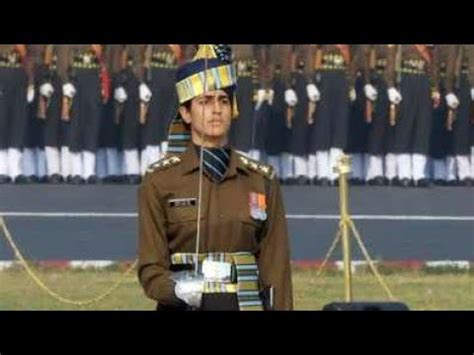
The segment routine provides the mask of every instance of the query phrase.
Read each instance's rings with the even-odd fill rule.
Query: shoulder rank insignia
[[[177,156],[169,156],[171,157],[166,157],[157,161],[158,162],[153,163],[148,167],[147,172],[151,172],[164,169],[175,165],[181,162],[181,159]]]
[[[261,163],[243,156],[239,156],[240,161],[244,164],[243,165],[247,167],[248,169],[261,174],[271,180],[274,177],[275,173],[274,169],[269,165]]]

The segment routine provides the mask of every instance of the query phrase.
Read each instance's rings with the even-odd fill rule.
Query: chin
[[[205,132],[205,135],[211,137],[216,138],[225,136],[227,133],[228,132],[224,129],[222,128],[217,129],[216,128],[209,130]]]
[[[214,132],[210,133],[205,134],[206,137],[213,138],[213,139],[222,138],[226,136],[226,134],[222,133],[223,134],[219,133]]]

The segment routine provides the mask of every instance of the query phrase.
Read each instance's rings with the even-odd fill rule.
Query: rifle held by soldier
[[[463,54],[463,49],[462,45],[460,45],[458,54],[456,58],[455,68],[455,72],[454,74],[455,76],[454,89],[459,92],[460,87],[461,73],[462,60]],[[456,116],[457,110],[449,106],[447,116],[446,128],[448,131],[452,131],[454,122],[456,120]]]
[[[312,125],[314,123],[317,106],[317,102],[315,101],[310,100],[308,106],[308,124]],[[315,56],[315,72],[318,73],[322,66],[322,50],[319,45],[318,47],[317,45]]]
[[[145,81],[149,83],[150,81],[151,83],[151,71],[152,49],[152,45],[147,45],[145,52],[144,64],[145,76]],[[148,111],[149,103],[142,100],[140,102],[140,109],[139,120],[140,124],[144,125],[146,122],[147,115]]]
[[[366,122],[370,124],[373,120],[374,102],[368,98],[366,99],[365,114]],[[375,71],[376,61],[376,55],[375,50],[374,48],[370,48],[369,57],[369,70],[371,73]]]
[[[45,120],[47,116],[47,110],[50,104],[51,98],[40,94],[39,98],[38,107],[37,117],[40,119]],[[53,54],[53,45],[47,45],[45,49],[44,60],[46,75],[46,81],[49,82],[51,74],[51,66]]]
[[[399,89],[400,88],[401,82],[401,73],[402,51],[402,45],[397,45],[397,48],[395,60],[396,81],[396,85]],[[390,110],[389,114],[390,126],[393,126],[392,127],[396,125],[396,120],[398,113],[398,105],[392,102],[390,105]]]
[[[125,72],[124,72],[127,67],[128,59],[128,52],[126,48],[123,48],[120,59],[120,67],[119,82],[124,82],[127,80]],[[114,100],[114,123],[117,125],[121,124],[120,123],[120,119],[122,115],[124,108],[124,102],[120,102],[116,100]]]

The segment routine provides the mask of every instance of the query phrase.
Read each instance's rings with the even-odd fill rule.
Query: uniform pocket
[[[252,243],[252,248],[256,248],[260,241],[262,236],[262,231],[263,223],[259,221],[255,221],[250,218],[243,218],[240,220],[241,224],[241,230],[243,235],[242,236],[246,240],[250,240]]]
[[[250,218],[242,218],[241,220],[242,224],[243,224],[250,227],[257,229],[261,228],[262,222],[258,222]]]
[[[198,206],[190,206],[188,207],[172,207],[168,209],[168,223],[179,223],[189,221],[196,221],[198,216]],[[203,209],[201,212],[201,219],[205,218],[205,212]]]

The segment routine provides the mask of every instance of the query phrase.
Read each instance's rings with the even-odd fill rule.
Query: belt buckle
[[[210,282],[231,282],[232,272],[232,264],[227,262],[216,261],[208,259],[205,259],[202,264],[202,272],[205,281]]]

